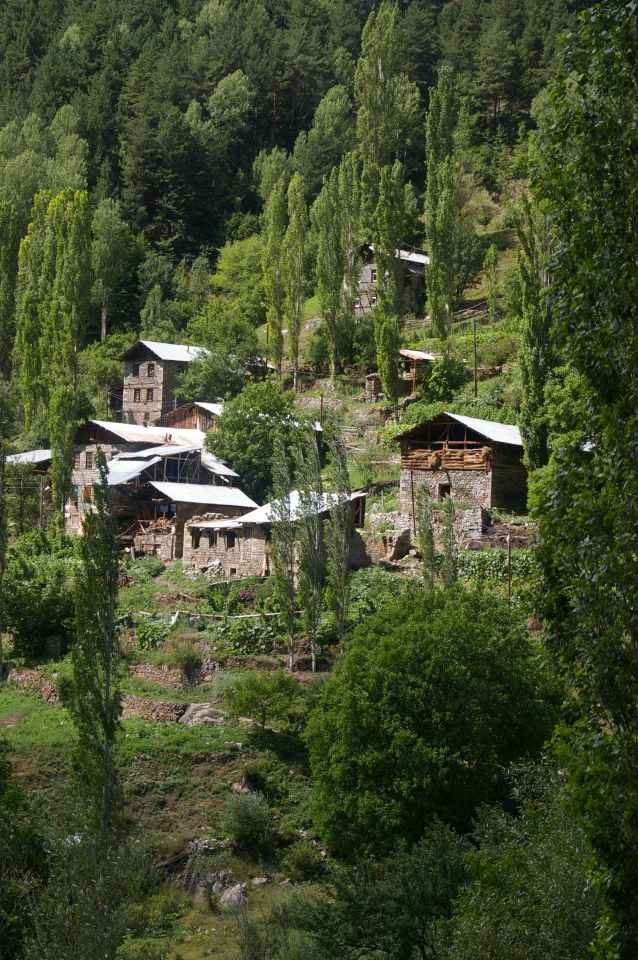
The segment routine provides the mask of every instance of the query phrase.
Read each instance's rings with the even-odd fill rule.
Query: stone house
[[[271,572],[271,558],[270,547],[273,507],[272,502],[231,520],[214,516],[197,517],[187,523],[184,533],[183,560],[199,569],[211,569],[226,577],[268,576]],[[365,517],[365,492],[352,493],[350,500],[351,548],[351,562],[353,566],[364,565],[369,562],[358,531],[363,525]],[[291,493],[291,512],[293,520],[298,516],[300,499],[297,490]],[[329,495],[325,495],[319,511],[321,515],[328,515],[330,508]]]
[[[170,344],[139,339],[134,345],[122,354],[120,358],[124,363],[123,393],[121,407],[121,418],[123,423],[157,425],[176,404],[176,393],[179,375],[187,369],[189,363],[207,352],[203,348],[186,345]]]
[[[406,309],[417,312],[423,307],[425,296],[425,268],[429,261],[429,256],[421,251],[411,250],[401,248],[394,253],[402,265],[402,288]],[[378,296],[379,269],[375,259],[373,244],[364,244],[362,251],[362,265],[360,270],[355,301],[355,314],[360,316],[368,312],[376,305]]]
[[[402,512],[414,515],[416,492],[420,483],[426,481],[432,499],[439,501],[450,495],[454,501],[467,503],[470,507],[497,508],[513,512],[524,512],[527,498],[527,476],[522,460],[523,446],[519,429],[515,426],[445,412],[400,434],[397,438],[401,449],[400,504]]]
[[[184,529],[189,520],[204,513],[213,513],[224,522],[232,522],[232,518],[240,516],[257,507],[256,503],[238,488],[199,484],[151,481],[148,486],[156,518],[148,524],[140,525],[139,531],[134,534],[132,546],[135,554],[155,554],[165,562],[184,557]]]
[[[199,430],[181,430],[90,420],[76,430],[72,476],[72,494],[66,508],[66,528],[69,533],[80,533],[84,514],[91,509],[93,485],[98,479],[96,457],[98,448],[103,451],[107,460],[109,485],[113,487],[114,510],[122,530],[155,520],[158,516],[148,484],[152,481],[231,486],[236,483],[239,474],[203,449],[205,435]]]

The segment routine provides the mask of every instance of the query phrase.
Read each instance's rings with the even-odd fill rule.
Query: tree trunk
[[[399,412],[399,408],[398,399],[393,400],[393,407],[395,422],[398,424],[400,421]]]
[[[101,308],[101,319],[100,340],[101,344],[105,342],[107,334],[107,306],[105,302],[103,302]]]

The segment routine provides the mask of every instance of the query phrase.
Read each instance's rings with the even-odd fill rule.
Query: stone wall
[[[420,483],[425,480],[432,500],[439,501],[440,485],[449,484],[452,499],[457,502],[466,502],[475,507],[491,508],[492,472],[483,470],[413,470],[402,468],[400,478],[400,506],[403,513],[412,514],[412,489],[415,497]]]
[[[270,571],[269,547],[265,528],[257,525],[230,530],[201,529],[187,524],[184,531],[184,545],[183,556],[184,562],[193,565],[196,569],[205,570],[212,569],[226,577],[246,577],[267,575]]]
[[[156,425],[161,418],[163,411],[163,395],[165,391],[165,366],[163,362],[149,356],[141,360],[126,361],[125,366],[123,388],[122,421],[126,423]],[[150,388],[153,392],[153,401],[147,401],[147,392]],[[136,402],[134,398],[136,389],[140,389],[140,400]],[[153,366],[153,374],[149,377],[149,365]],[[134,372],[136,367],[140,368],[138,374]]]
[[[166,530],[149,530],[136,534],[133,539],[133,549],[136,555],[142,554],[156,556],[166,564],[175,559],[176,542],[175,527]]]

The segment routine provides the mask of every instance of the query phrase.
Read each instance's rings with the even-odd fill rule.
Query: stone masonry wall
[[[434,502],[439,500],[439,486],[445,484],[450,484],[452,500],[459,502],[466,502],[475,507],[491,508],[492,473],[481,470],[411,470],[403,468],[400,474],[400,506],[403,513],[412,514],[412,486],[415,496],[421,482],[425,480],[428,486],[431,498]]]
[[[139,361],[126,361],[124,374],[122,412],[122,422],[141,425],[145,422],[152,426],[160,422],[163,411],[163,395],[165,391],[165,366],[164,362],[149,357]],[[153,390],[153,401],[147,401],[146,397],[149,389]],[[136,402],[134,398],[136,388],[140,390],[140,401]],[[153,365],[153,376],[148,376],[149,364]],[[139,366],[139,374],[134,374],[135,366]]]
[[[195,545],[198,529],[187,525],[184,532],[184,546],[183,555],[184,563],[191,564],[197,569],[214,568],[226,577],[235,576],[240,577],[261,576],[268,572],[268,547],[264,528],[260,526],[247,527],[229,531],[204,529],[199,530],[199,544]],[[228,532],[234,535],[234,544],[228,547]]]

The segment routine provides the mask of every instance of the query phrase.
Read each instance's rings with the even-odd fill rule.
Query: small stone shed
[[[400,497],[401,511],[413,515],[416,492],[420,483],[426,481],[432,500],[442,500],[449,495],[457,502],[466,502],[470,507],[498,508],[514,512],[524,512],[527,498],[527,476],[522,460],[523,448],[520,432],[517,426],[445,412],[397,436],[401,452]]]
[[[269,576],[271,569],[270,538],[273,513],[273,504],[267,504],[241,516],[229,519],[216,517],[196,517],[185,526],[183,560],[201,570],[212,569],[227,577]],[[363,557],[362,563],[366,563],[365,552],[361,550],[357,528],[362,527],[365,519],[365,492],[352,493],[350,499],[351,547],[351,563],[359,566],[359,559]],[[293,521],[299,515],[300,499],[297,490],[291,493],[291,514]],[[325,496],[319,511],[323,516],[330,512],[329,497]]]
[[[212,511],[219,517],[229,519],[242,515],[258,505],[238,488],[186,483],[164,482],[150,482],[149,487],[153,492],[153,500],[157,518],[148,528],[140,529],[133,542],[134,552],[158,555],[165,562],[183,557],[185,524],[194,517]]]

